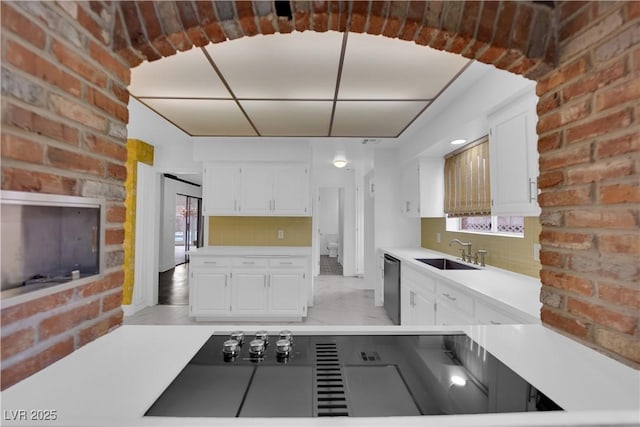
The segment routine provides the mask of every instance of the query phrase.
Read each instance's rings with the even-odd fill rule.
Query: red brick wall
[[[276,14],[273,2],[249,1],[225,2],[187,1],[92,3],[58,2],[2,2],[3,83],[2,114],[2,188],[30,191],[103,196],[109,201],[109,229],[121,229],[124,216],[123,174],[128,72],[122,60],[134,67],[144,60],[156,60],[190,48],[261,33],[337,30],[381,34],[460,54],[539,80],[540,179],[543,231],[541,237],[543,323],[631,365],[640,362],[638,259],[639,251],[638,130],[639,2],[559,2],[554,9],[530,2],[423,2],[417,1],[291,2],[292,20]],[[3,387],[25,377],[120,323],[120,308],[110,309],[121,288],[122,250],[117,237],[109,247],[109,278],[87,293],[77,289],[25,305],[14,317],[2,312]],[[51,337],[40,340],[41,329]],[[43,319],[66,313],[45,323]]]
[[[640,192],[640,2],[584,2],[570,1],[557,4],[559,66],[556,70],[538,80],[539,106],[540,195],[542,231],[540,238],[543,288],[540,298],[544,304],[541,315],[543,323],[637,367],[640,362],[640,333],[638,326],[640,307],[640,236],[639,232]]]
[[[122,234],[124,218],[124,185],[126,153],[125,142],[126,134],[129,66],[111,53],[111,30],[115,6],[96,2],[78,4],[69,2],[3,2],[1,6],[2,70],[2,126],[1,130],[2,190],[11,190],[103,198],[107,200],[106,271],[103,279],[79,287],[13,306],[2,305],[1,313],[1,389],[5,388],[30,375],[121,324],[122,320],[121,297],[123,278]]]

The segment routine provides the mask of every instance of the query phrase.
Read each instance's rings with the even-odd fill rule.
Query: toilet
[[[327,248],[329,252],[329,258],[333,258],[337,257],[338,253],[338,235],[336,234],[327,234],[326,236],[327,244]]]

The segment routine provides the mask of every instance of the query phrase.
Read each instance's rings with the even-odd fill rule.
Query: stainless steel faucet
[[[472,243],[471,241],[467,242],[464,242],[459,239],[455,238],[456,239],[452,239],[449,243],[449,247],[453,243],[457,243],[462,246],[462,251],[461,255],[462,261],[471,261],[472,257],[472,254],[471,249]],[[466,252],[465,254],[465,250],[466,248]]]

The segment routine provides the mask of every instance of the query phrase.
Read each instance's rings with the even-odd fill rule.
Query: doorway
[[[174,249],[175,265],[178,266],[189,261],[188,251],[193,248],[200,247],[202,239],[201,224],[201,209],[202,199],[200,198],[176,193],[175,225],[174,242]]]
[[[319,243],[319,275],[343,275],[344,229],[344,192],[343,188],[337,187],[320,187],[318,190],[318,221],[317,240]]]

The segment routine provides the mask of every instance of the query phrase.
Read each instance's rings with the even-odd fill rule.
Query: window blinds
[[[491,208],[489,154],[488,137],[485,136],[471,145],[445,158],[444,172],[445,176],[445,197],[444,204],[445,212],[451,217],[491,215]]]

